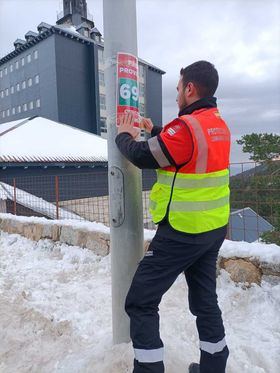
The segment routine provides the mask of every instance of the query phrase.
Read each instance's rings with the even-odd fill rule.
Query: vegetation
[[[280,153],[280,135],[274,134],[262,133],[264,134],[251,133],[253,134],[247,134],[242,136],[241,139],[237,140],[237,144],[244,145],[242,149],[244,153],[251,153],[249,159],[258,162],[269,161],[279,157]]]
[[[277,243],[280,247],[280,160],[271,160],[279,158],[280,154],[280,136],[273,134],[257,134],[253,133],[248,135],[244,135],[237,143],[243,146],[243,152],[250,153],[250,159],[259,163],[257,166],[240,174],[231,177],[230,188],[231,186],[231,206],[238,209],[248,207],[252,208],[255,212],[268,221],[274,227],[274,231],[263,233],[260,238],[267,243]]]

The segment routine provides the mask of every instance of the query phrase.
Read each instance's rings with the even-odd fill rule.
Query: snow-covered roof
[[[60,123],[41,117],[33,117],[16,121],[0,124],[0,162],[107,162],[107,140],[83,130],[64,124]]]
[[[57,213],[56,206],[50,202],[47,201],[42,198],[36,196],[27,192],[22,189],[16,188],[16,202],[21,205],[48,217],[54,219],[57,217]],[[12,186],[7,184],[3,182],[0,182],[0,200],[6,200],[8,199],[14,201],[14,190]],[[60,219],[73,219],[84,220],[82,217],[63,208],[59,207],[58,212]]]

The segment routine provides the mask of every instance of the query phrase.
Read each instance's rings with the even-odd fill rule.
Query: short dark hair
[[[198,94],[201,98],[209,96],[213,96],[218,86],[219,78],[218,73],[214,65],[209,62],[205,61],[198,61],[180,70],[180,74],[182,77],[183,87],[185,88],[189,82],[192,82],[195,86],[198,92]]]

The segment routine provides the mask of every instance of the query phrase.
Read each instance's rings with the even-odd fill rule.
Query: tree
[[[269,133],[271,134],[265,133],[257,134],[257,133],[242,135],[241,139],[237,140],[237,144],[243,145],[243,152],[251,154],[249,159],[258,162],[267,161],[271,160],[280,156],[280,135]]]

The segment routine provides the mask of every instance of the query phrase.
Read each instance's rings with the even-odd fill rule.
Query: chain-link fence
[[[94,168],[92,172],[84,173],[75,173],[55,175],[43,175],[10,177],[6,176],[0,178],[0,211],[17,215],[44,217],[50,219],[74,219],[100,222],[109,225],[108,179],[106,168]],[[280,161],[260,164],[252,162],[230,164],[231,214],[228,230],[228,238],[239,241],[243,240],[249,242],[258,241],[261,237],[269,242],[273,237],[279,240],[280,222]],[[146,169],[143,173],[143,196],[144,228],[154,228],[149,212],[149,195],[151,187],[156,179],[155,171]]]

